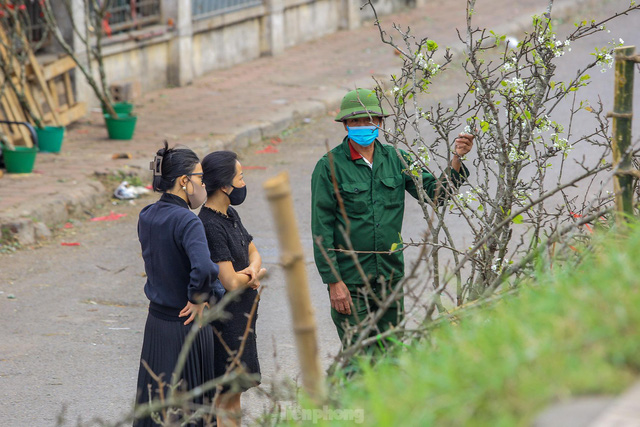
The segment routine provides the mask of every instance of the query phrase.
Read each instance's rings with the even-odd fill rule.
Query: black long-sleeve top
[[[190,211],[186,202],[177,196],[165,192],[157,202],[143,208],[139,215],[138,232],[147,279],[144,289],[146,295],[152,303],[176,309],[183,309],[188,302],[197,303],[209,300],[213,286],[219,271],[218,266],[211,260],[203,224],[195,213]]]

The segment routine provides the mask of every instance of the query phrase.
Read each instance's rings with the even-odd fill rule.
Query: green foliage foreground
[[[364,425],[403,426],[453,425],[494,426],[529,425],[544,408],[553,403],[577,395],[617,394],[631,384],[640,372],[640,226],[634,225],[632,231],[623,240],[609,236],[595,246],[578,267],[560,266],[537,273],[531,284],[522,286],[518,294],[463,318],[456,324],[447,323],[434,331],[428,343],[422,343],[365,371],[362,376],[350,381],[334,399],[342,409],[363,409]],[[344,421],[325,421],[318,425],[345,425]]]

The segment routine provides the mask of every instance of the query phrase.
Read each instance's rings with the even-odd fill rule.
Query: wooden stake
[[[64,79],[64,84],[66,99],[67,104],[70,109],[75,103],[74,95],[69,72],[67,72],[69,71],[65,72],[63,77]]]
[[[48,81],[48,87],[52,97],[52,100],[54,104],[53,108],[59,111],[60,107],[59,97],[58,95],[58,91],[55,79],[52,79]]]
[[[53,118],[53,122],[55,126],[61,126],[59,114],[56,108],[56,104],[53,99],[53,98],[48,89],[49,89],[46,81],[43,76],[42,69],[39,64],[36,58],[31,49],[27,49],[27,52],[30,63],[31,62],[36,80],[43,93],[45,100],[51,111]]]
[[[301,366],[303,387],[312,399],[317,403],[323,402],[325,397],[324,379],[320,361],[316,336],[316,326],[313,308],[311,302],[304,259],[304,255],[298,232],[291,194],[291,190],[287,173],[283,172],[277,176],[268,180],[263,184],[274,218],[279,238],[281,254],[281,263],[286,273],[288,294],[292,314],[293,328],[296,339],[299,361]]]
[[[609,114],[613,119],[612,127],[613,163],[621,173],[616,175],[614,181],[615,200],[617,213],[633,216],[633,175],[623,173],[632,169],[631,157],[627,151],[631,144],[633,93],[633,83],[635,63],[628,59],[636,52],[634,46],[616,48],[614,51],[615,63],[614,111]],[[624,215],[618,215],[618,222],[620,222]]]
[[[9,89],[4,91],[4,96],[0,101],[7,120],[14,121],[26,121],[26,119],[22,113],[22,109],[16,95],[12,90]],[[33,147],[31,136],[24,126],[17,126],[16,130],[12,127],[11,128],[11,133],[6,135],[14,138],[14,141],[8,141],[11,149],[16,143],[15,139],[16,135],[23,139],[22,140],[25,147]],[[16,126],[14,125],[7,125],[7,127]]]

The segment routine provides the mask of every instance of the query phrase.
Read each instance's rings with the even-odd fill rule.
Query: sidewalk
[[[42,153],[37,156],[34,173],[27,175],[5,174],[0,181],[0,229],[10,230],[24,246],[32,244],[41,236],[46,237],[49,227],[58,226],[70,217],[91,215],[92,208],[108,200],[113,189],[106,189],[96,178],[96,174],[136,174],[149,181],[148,163],[165,139],[171,144],[181,143],[193,149],[200,155],[219,149],[237,149],[276,135],[307,118],[326,114],[335,110],[346,91],[358,87],[373,87],[372,77],[386,81],[389,75],[399,70],[400,60],[391,47],[381,42],[378,30],[371,22],[365,22],[360,29],[347,32],[343,31],[290,49],[275,57],[265,57],[199,78],[191,86],[165,89],[147,94],[135,102],[138,123],[133,141],[108,140],[101,113],[94,111],[67,129],[62,150],[59,154]],[[431,37],[443,47],[461,48],[456,29],[464,26],[464,2],[429,0],[426,6],[390,16],[381,17],[382,26],[393,36],[392,22],[411,29],[419,37]],[[530,21],[530,15],[543,12],[548,1],[508,0],[481,0],[474,14],[476,25],[511,35],[518,34]],[[580,8],[595,0],[556,0],[554,17],[576,17]],[[132,159],[113,160],[112,155],[118,153],[131,153]]]
[[[605,396],[590,396],[578,397],[553,405],[543,412],[533,423],[533,427],[636,427],[640,426],[640,382],[637,382],[617,398]]]

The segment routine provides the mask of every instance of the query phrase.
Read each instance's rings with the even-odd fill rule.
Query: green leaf
[[[522,215],[517,215],[517,216],[512,219],[514,220],[512,220],[514,224],[522,224],[523,220],[523,219]]]
[[[398,243],[393,243],[390,248],[390,252],[391,252],[395,251],[398,247]]]
[[[490,126],[488,122],[484,121],[483,120],[480,124],[482,132],[487,132],[489,130]]]
[[[408,345],[400,341],[392,336],[388,336],[387,338],[386,336],[386,340],[391,342],[397,345],[401,345],[407,347],[408,347]]]
[[[438,49],[438,45],[435,41],[431,40],[427,40],[426,44],[427,46],[427,50],[431,52],[432,51],[434,51]]]

